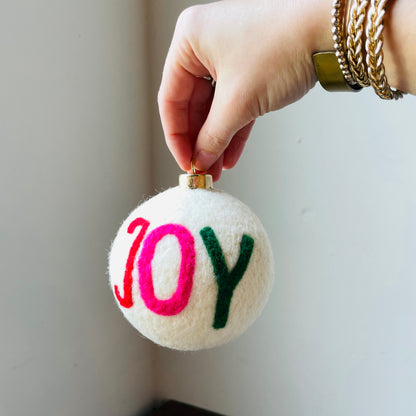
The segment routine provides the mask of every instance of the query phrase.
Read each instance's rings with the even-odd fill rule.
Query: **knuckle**
[[[180,14],[178,18],[176,26],[176,30],[188,32],[191,31],[198,26],[197,22],[201,15],[201,5],[194,5],[183,10]]]
[[[166,95],[165,91],[162,86],[161,86],[158,91],[157,96],[157,102],[159,109],[163,109],[165,107],[166,101]]]
[[[157,105],[159,112],[162,115],[160,116],[164,116],[167,110],[167,106],[166,99],[164,93],[160,92],[162,91],[160,89],[157,96]]]
[[[162,102],[163,104],[164,99],[163,95],[161,94],[163,94],[161,90],[161,88],[159,88],[157,95],[157,102],[160,109]]]

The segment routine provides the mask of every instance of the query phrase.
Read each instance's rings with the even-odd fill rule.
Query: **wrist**
[[[390,3],[385,16],[384,27],[384,43],[383,47],[384,55],[384,63],[386,70],[386,75],[391,85],[396,88],[409,93],[416,94],[416,84],[411,81],[415,78],[414,71],[416,63],[416,47],[415,49],[416,33],[414,27],[416,19],[416,3],[412,0],[395,0]]]
[[[314,0],[310,2],[314,12],[313,17],[310,21],[312,25],[311,27],[310,46],[311,54],[318,52],[329,51],[334,50],[334,44],[332,35],[331,20],[331,13],[333,4],[333,0]]]
[[[383,43],[384,65],[389,84],[396,89],[416,95],[416,86],[414,74],[414,69],[416,65],[416,48],[414,47],[416,39],[416,32],[414,29],[414,23],[416,20],[416,2],[413,0],[394,0],[388,4],[386,13],[384,17]],[[333,0],[312,0],[314,13],[311,22],[310,42],[311,54],[317,52],[334,50],[334,42],[332,38],[331,17],[331,12],[333,4]],[[362,35],[362,44],[365,45],[365,30]],[[347,5],[349,0],[344,0]]]

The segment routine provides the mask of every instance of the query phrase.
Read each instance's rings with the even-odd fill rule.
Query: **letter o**
[[[195,267],[195,247],[193,235],[182,225],[174,224],[166,224],[155,229],[150,233],[144,242],[142,250],[138,261],[139,281],[139,285],[141,296],[147,308],[159,315],[170,316],[180,313],[187,305],[191,294],[193,283],[193,278]],[[177,239],[180,245],[181,251],[181,260],[179,276],[177,287],[175,292],[170,299],[164,300],[157,299],[155,295],[152,274],[152,262],[158,242],[168,235],[174,235]]]

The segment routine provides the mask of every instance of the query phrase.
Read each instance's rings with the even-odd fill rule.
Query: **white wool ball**
[[[160,345],[180,350],[195,350],[213,347],[225,343],[241,334],[260,314],[267,301],[274,278],[274,267],[271,247],[266,233],[260,221],[246,205],[228,194],[218,190],[190,189],[175,187],[157,195],[136,208],[121,226],[111,248],[109,263],[110,283],[118,304],[128,321],[145,336]]]

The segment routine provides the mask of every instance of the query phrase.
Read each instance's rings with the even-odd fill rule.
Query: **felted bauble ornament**
[[[163,346],[180,350],[196,350],[213,347],[227,342],[243,333],[260,314],[267,301],[274,278],[274,268],[272,252],[268,237],[260,221],[248,207],[237,199],[226,193],[212,188],[212,176],[194,173],[189,175],[180,175],[180,186],[169,189],[148,200],[134,209],[120,228],[112,245],[109,260],[110,283],[117,303],[128,321],[147,338]]]

